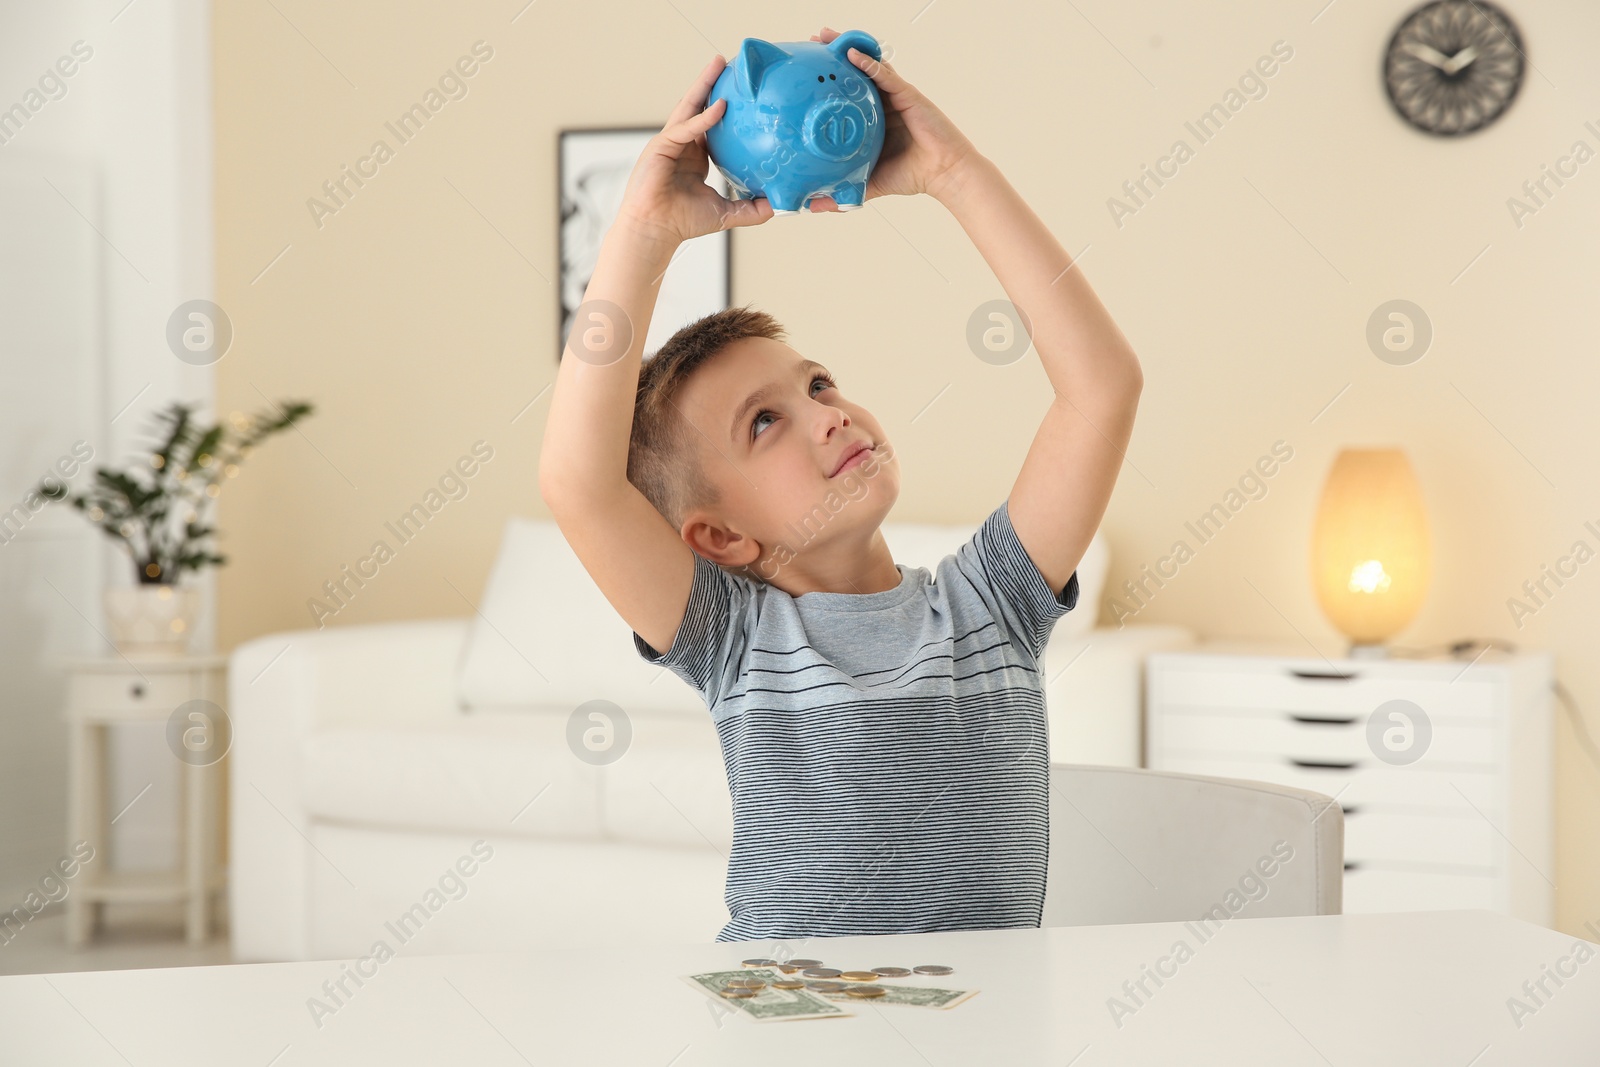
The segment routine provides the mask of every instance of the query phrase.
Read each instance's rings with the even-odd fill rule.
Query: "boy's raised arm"
[[[1017,537],[1052,590],[1060,594],[1083,557],[1104,516],[1131,437],[1143,381],[1142,369],[1130,345],[1069,255],[992,162],[976,154],[952,171],[939,197],[985,257],[1011,301],[1028,323],[1031,342],[1055,393],[1008,496],[1008,514]]]
[[[725,62],[718,55],[709,62],[678,103],[662,130],[647,143],[630,175],[617,216],[603,240],[598,259],[563,352],[540,458],[540,486],[547,499],[613,495],[625,485],[628,444],[644,343],[664,273],[682,242],[726,228],[760,223],[773,216],[767,201],[729,201],[705,183],[710,164],[703,135],[725,112],[725,100],[701,111]]]
[[[851,48],[847,56],[876,83],[889,111],[884,152],[870,178],[866,196],[927,192],[950,210],[994,272],[1011,302],[1029,322],[1031,342],[1053,387],[1054,396],[1007,500],[1008,514],[1018,539],[1053,592],[1063,591],[1103,518],[1130,440],[1144,377],[1135,353],[1069,255],[994,164],[981,155],[945,115],[891,66]],[[826,43],[837,35],[826,27],[817,39]]]
[[[677,246],[645,234],[619,218],[604,237],[594,271],[580,304],[558,370],[540,456],[540,486],[547,502],[611,496],[625,486],[629,440],[645,338],[665,271]]]
[[[729,201],[705,183],[709,164],[703,133],[723,115],[724,101],[701,111],[724,62],[718,55],[704,68],[659,133],[650,140],[630,176],[619,213],[603,240],[596,267],[577,312],[559,368],[541,449],[539,472],[540,493],[581,563],[625,621],[655,649],[664,653],[671,645],[686,608],[693,578],[693,553],[669,523],[627,479],[628,451],[644,343],[663,275],[682,242],[724,228],[757,224],[773,217],[767,200]]]
[[[540,457],[540,493],[569,544],[608,600],[635,631],[660,652],[670,647],[686,607],[693,576],[693,554],[666,520],[626,478],[628,449],[644,336],[671,253],[665,246],[614,225],[604,240],[595,271],[579,309],[558,371]]]

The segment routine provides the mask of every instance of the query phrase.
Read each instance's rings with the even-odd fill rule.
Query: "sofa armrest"
[[[305,959],[309,948],[307,915],[308,863],[326,863],[309,846],[310,825],[300,795],[300,743],[314,728],[372,721],[417,722],[459,715],[453,692],[456,665],[467,633],[466,619],[441,619],[277,633],[238,645],[229,657],[228,712],[233,734],[229,755],[229,907],[233,957],[240,962]]]
[[[1144,663],[1152,652],[1183,649],[1196,644],[1196,634],[1182,626],[1149,624],[1098,628],[1077,637],[1058,630],[1052,633],[1042,665],[1049,722],[1051,759],[1056,762],[1134,767],[1142,766]]]

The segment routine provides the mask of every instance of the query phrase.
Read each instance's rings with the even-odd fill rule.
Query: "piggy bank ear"
[[[848,49],[854,48],[880,62],[882,61],[881,49],[876,39],[864,31],[851,30],[840,34],[826,46],[840,58],[848,62]]]
[[[742,95],[753,97],[757,95],[762,81],[768,68],[789,57],[788,53],[772,43],[757,38],[745,38],[742,42],[734,65],[736,85]]]

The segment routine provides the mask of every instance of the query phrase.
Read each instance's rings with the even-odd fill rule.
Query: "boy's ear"
[[[762,548],[755,540],[728,529],[716,523],[711,516],[703,512],[694,512],[685,519],[681,532],[682,538],[696,553],[721,566],[738,568],[748,566],[760,558]]]

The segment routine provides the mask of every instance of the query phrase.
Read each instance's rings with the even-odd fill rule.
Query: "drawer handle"
[[[1342,811],[1345,818],[1353,816],[1362,810],[1359,805],[1341,805]]]
[[[1351,725],[1359,721],[1357,716],[1318,716],[1295,714],[1291,714],[1289,718],[1296,723],[1318,725]]]
[[[133,699],[142,699],[145,694],[145,687],[140,683],[133,683],[130,687],[130,694]]]
[[[1295,677],[1306,680],[1341,681],[1348,681],[1356,676],[1354,672],[1323,671],[1305,670],[1291,670],[1290,673]]]
[[[1353,769],[1357,766],[1359,761],[1324,761],[1304,760],[1291,758],[1289,762],[1294,766],[1305,769],[1326,770],[1348,770]]]
[[[1346,871],[1351,871],[1358,870],[1361,864],[1357,861],[1352,861],[1346,860],[1343,865],[1343,869]]]

